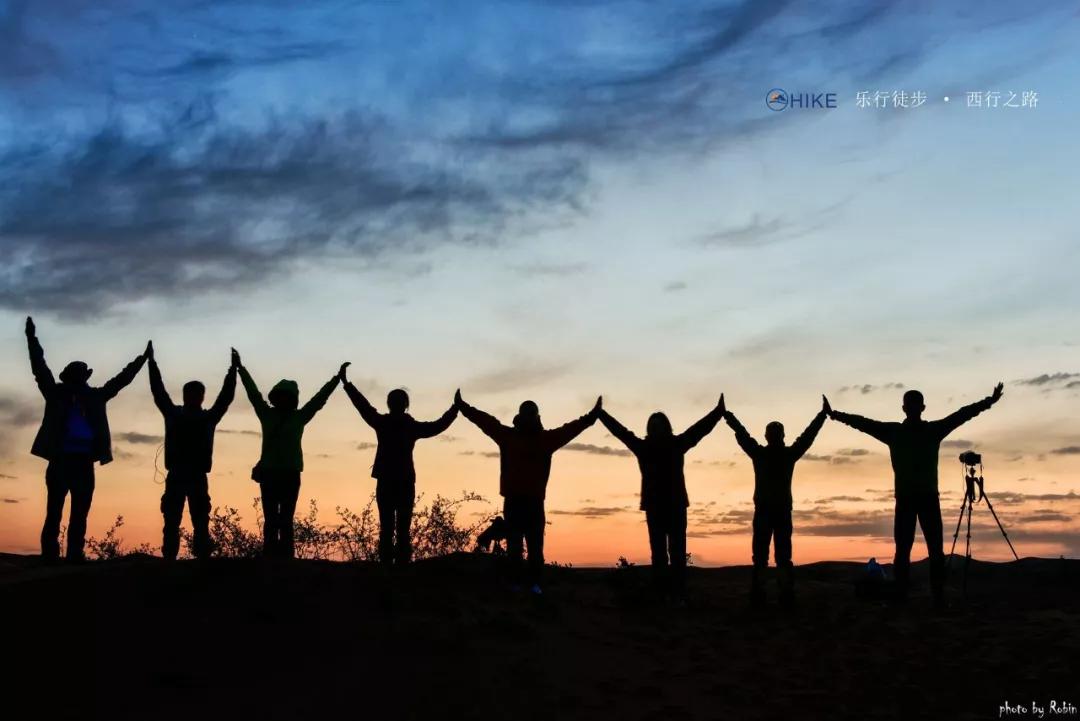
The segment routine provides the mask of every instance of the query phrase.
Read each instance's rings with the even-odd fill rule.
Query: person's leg
[[[781,602],[787,604],[794,601],[794,589],[792,559],[792,535],[793,531],[791,509],[777,509],[771,514],[774,536],[774,551],[778,577],[778,582]]]
[[[393,544],[396,515],[392,484],[388,481],[378,481],[376,491],[376,502],[379,518],[380,527],[379,534],[378,553],[380,561],[385,564],[393,563]]]
[[[772,528],[768,511],[763,507],[756,505],[752,523],[752,572],[751,599],[757,603],[765,599],[764,578],[768,564],[770,539],[772,534]]]
[[[94,463],[89,456],[72,459],[69,474],[71,501],[67,540],[67,559],[75,561],[82,560],[84,553],[85,536],[88,516],[91,506],[95,486]]]
[[[48,465],[45,473],[47,494],[46,513],[40,537],[42,557],[49,560],[59,559],[60,551],[58,539],[65,501],[69,488],[64,465],[60,460],[51,460]]]
[[[293,530],[294,516],[299,494],[301,481],[299,472],[295,472],[285,479],[280,499],[280,556],[286,558],[293,558],[295,555]]]
[[[187,497],[188,501],[188,508],[193,530],[193,553],[197,559],[204,559],[209,557],[214,549],[209,532],[209,518],[211,507],[211,501],[208,490],[208,479],[206,474],[195,474],[189,481]]]
[[[520,499],[513,497],[505,497],[504,502],[504,509],[503,513],[507,528],[507,559],[511,583],[516,585],[521,583],[521,570],[524,542],[524,532],[522,526],[521,512],[522,512]]]
[[[666,544],[666,529],[667,525],[664,510],[659,508],[646,509],[646,522],[650,551],[652,576],[654,588],[658,593],[662,593],[666,590],[668,571],[668,560]]]
[[[167,560],[175,560],[179,552],[180,536],[180,527],[186,492],[184,480],[181,475],[170,471],[165,478],[165,489],[161,498],[160,509],[163,516],[162,549],[162,557]]]
[[[685,595],[686,563],[686,544],[687,508],[678,502],[669,514],[667,534],[672,574],[672,591],[677,598]]]
[[[536,587],[541,583],[545,561],[543,548],[546,522],[543,499],[528,499],[529,503],[525,528],[525,539],[527,546],[528,556],[529,584]]]
[[[941,604],[944,600],[944,565],[943,542],[943,524],[941,514],[939,498],[936,493],[921,500],[918,506],[918,518],[928,550],[930,569],[930,580],[933,597],[936,604]]]
[[[396,499],[396,538],[395,561],[400,564],[409,564],[412,559],[411,526],[413,512],[415,501],[415,486],[411,483],[402,484]]]
[[[917,514],[917,507],[910,499],[897,497],[895,505],[894,524],[894,540],[896,545],[894,560],[894,573],[897,595],[901,598],[906,597],[909,585],[909,576],[910,554],[914,539]]]
[[[279,511],[280,505],[277,480],[269,474],[264,473],[261,483],[261,499],[263,514],[263,535],[264,539],[263,556],[270,557],[277,555],[279,531]]]

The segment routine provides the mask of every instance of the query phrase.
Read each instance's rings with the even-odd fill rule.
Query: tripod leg
[[[954,553],[958,538],[958,536],[967,505],[967,498],[965,497],[961,507],[959,518],[955,528],[953,540],[949,555],[946,561],[946,571],[951,564],[951,560]]]
[[[984,493],[984,498],[990,511],[992,514],[1008,545],[1016,560],[1018,561],[1019,557],[1014,548],[1003,525],[997,515],[988,497]]]
[[[965,561],[962,586],[962,592],[966,598],[968,572],[971,559],[971,529],[973,505],[973,501],[969,501],[967,512],[967,530],[965,556]]]

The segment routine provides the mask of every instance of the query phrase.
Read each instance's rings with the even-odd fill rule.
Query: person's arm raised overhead
[[[745,427],[730,410],[725,410],[724,417],[729,426],[733,431],[738,444],[746,454],[752,457],[761,449],[760,443],[752,437]]]
[[[598,415],[598,419],[612,435],[626,446],[632,452],[637,453],[640,448],[642,442],[640,438],[607,412],[606,410],[601,409]]]
[[[268,404],[262,395],[257,385],[242,361],[238,352],[233,348],[233,361],[237,366],[239,377],[251,404],[258,418],[261,420],[266,417],[270,409]]]
[[[215,401],[210,410],[211,417],[215,423],[219,422],[224,416],[235,397],[237,374],[239,363],[239,355],[233,350],[231,356],[231,362],[221,389]]]
[[[708,413],[681,434],[679,436],[680,445],[687,451],[702,441],[713,429],[726,412],[724,395],[722,393],[716,406]]]
[[[339,367],[339,372],[332,377],[327,383],[322,386],[310,400],[300,408],[300,413],[304,423],[310,422],[317,412],[323,408],[331,395],[336,388],[350,363],[346,362]]]
[[[831,407],[827,399],[823,394],[822,399],[823,404],[822,408],[808,426],[792,445],[791,447],[796,459],[800,458],[809,450],[823,426],[831,411]]]
[[[148,374],[151,391],[155,404],[163,415],[168,415],[177,408],[168,393],[163,381],[152,347],[152,345],[149,351],[148,366]]]
[[[108,380],[102,387],[102,392],[106,400],[113,398],[124,388],[132,382],[148,358],[153,352],[152,341],[148,341],[146,348],[143,353],[138,356],[116,375]]]
[[[28,315],[25,326],[25,333],[27,338],[29,355],[32,372],[38,387],[43,396],[48,396],[56,384],[53,374],[46,362],[43,349],[36,335],[36,327],[31,317]]]
[[[833,410],[829,413],[829,417],[870,436],[888,445],[891,438],[891,430],[894,424],[866,418],[858,415]]]
[[[987,410],[999,401],[1003,395],[1003,383],[999,382],[995,387],[992,394],[981,400],[963,407],[946,417],[933,423],[939,430],[942,438],[946,437],[960,426]]]
[[[598,397],[595,405],[588,413],[559,427],[546,432],[545,436],[550,446],[556,450],[568,444],[582,432],[595,422],[602,410],[602,397]]]
[[[460,389],[455,393],[455,404],[465,418],[471,421],[484,433],[498,443],[509,429],[493,416],[472,406],[463,400]]]
[[[364,421],[370,426],[374,428],[379,423],[380,417],[379,413],[358,388],[347,379],[347,367],[351,364],[345,363],[339,371],[339,376],[342,382],[346,394]]]
[[[432,421],[418,421],[416,424],[418,438],[430,438],[439,435],[447,430],[452,424],[456,418],[458,411],[458,405],[454,402],[441,417]]]

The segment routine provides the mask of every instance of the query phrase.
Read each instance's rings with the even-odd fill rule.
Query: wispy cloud
[[[619,448],[576,442],[565,445],[565,450],[574,451],[593,455],[610,456],[632,456],[631,452],[624,448]]]

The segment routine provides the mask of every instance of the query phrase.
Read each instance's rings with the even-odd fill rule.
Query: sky
[[[1079,285],[1075,201],[1080,155],[1074,137],[1080,102],[1070,91],[1080,70],[1078,7],[1062,2],[640,2],[604,0],[346,3],[317,0],[288,7],[258,0],[0,2],[0,551],[35,553],[44,507],[44,462],[28,453],[43,406],[29,373],[22,322],[32,313],[52,368],[82,358],[106,379],[152,340],[174,398],[188,379],[202,379],[214,394],[234,345],[262,386],[294,377],[307,397],[348,359],[351,377],[380,408],[389,388],[406,387],[418,419],[441,415],[459,386],[468,401],[509,421],[520,400],[535,399],[549,427],[584,413],[601,393],[607,410],[640,434],[653,410],[664,410],[681,431],[725,395],[729,406],[758,438],[774,418],[794,437],[817,412],[824,392],[838,409],[898,421],[903,390],[922,389],[932,418],[984,397],[1000,379],[1007,385],[1002,403],[957,431],[942,449],[941,491],[948,544],[962,495],[958,452],[972,447],[984,453],[989,494],[1020,555],[1080,555]],[[886,448],[845,426],[829,423],[794,476],[795,562],[891,556],[892,482]],[[581,566],[647,560],[648,549],[635,460],[598,424],[556,456],[548,491],[547,558]],[[122,514],[126,543],[160,543],[161,423],[143,374],[109,406],[117,461],[100,469],[88,532],[99,536]],[[723,423],[687,457],[691,556],[697,565],[749,563],[752,469]],[[314,498],[328,522],[335,507],[363,508],[372,493],[373,435],[339,391],[307,430],[301,508]],[[429,497],[475,491],[489,500],[466,508],[469,519],[499,508],[496,447],[462,418],[445,435],[417,445],[418,489]],[[236,506],[251,524],[258,423],[241,392],[219,430],[211,492],[215,507]],[[770,88],[836,94],[836,109],[770,111],[764,101]],[[975,509],[974,555],[1002,561],[1010,554],[984,505]],[[969,107],[971,93],[1038,93],[1035,108]],[[858,107],[857,93],[926,93],[918,108]]]

